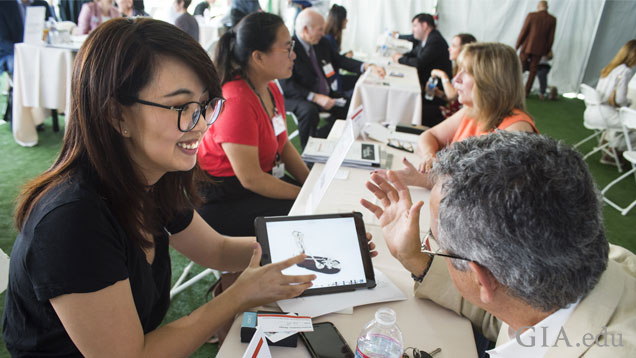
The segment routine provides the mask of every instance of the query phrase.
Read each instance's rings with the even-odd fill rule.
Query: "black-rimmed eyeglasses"
[[[280,51],[283,52],[283,51],[287,52],[289,60],[290,58],[291,60],[291,54],[294,48],[295,44],[295,40],[292,40],[289,48],[275,48],[275,49]]]
[[[178,129],[182,132],[187,132],[192,130],[197,124],[202,115],[208,127],[215,122],[222,111],[224,105],[225,99],[221,98],[213,98],[203,103],[192,101],[179,106],[168,106],[135,98],[134,101],[141,104],[172,110],[178,112]],[[211,108],[211,112],[207,110]]]
[[[426,236],[424,238],[421,243],[421,252],[434,256],[441,256],[456,259],[472,262],[476,262],[475,261],[467,258],[452,254],[449,254],[440,252],[441,248],[436,251],[431,251],[428,241],[430,239],[437,243],[437,241],[433,234],[431,229],[429,229]]]

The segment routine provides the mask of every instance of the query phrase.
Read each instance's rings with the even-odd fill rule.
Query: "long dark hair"
[[[341,44],[342,38],[342,33],[345,21],[347,17],[347,13],[346,9],[342,6],[334,4],[329,11],[327,18],[326,23],[325,33],[333,36],[336,41],[338,45],[338,50],[340,51]]]
[[[118,130],[122,116],[122,107],[132,105],[139,92],[148,85],[160,63],[160,56],[169,56],[183,62],[195,72],[208,90],[211,97],[221,97],[221,90],[217,74],[209,57],[197,42],[184,32],[166,22],[145,18],[120,18],[107,21],[90,34],[81,48],[74,62],[72,81],[71,109],[61,152],[52,167],[26,185],[18,199],[15,217],[15,225],[20,230],[34,206],[47,191],[66,180],[81,168],[87,167],[95,176],[99,193],[130,239],[142,247],[149,247],[153,245],[142,237],[141,230],[154,234],[162,230],[162,221],[170,219],[175,212],[191,208],[200,201],[195,185],[196,168],[185,172],[170,172],[165,174],[150,188],[146,186],[126,149],[123,137]]]
[[[257,12],[249,14],[245,17],[233,28],[227,32],[220,38],[215,54],[215,63],[218,69],[220,76],[222,85],[232,80],[235,76],[245,77],[248,63],[253,51],[260,51],[265,52],[271,49],[276,40],[278,31],[281,26],[285,26],[283,20],[278,16],[273,14],[262,12]]]

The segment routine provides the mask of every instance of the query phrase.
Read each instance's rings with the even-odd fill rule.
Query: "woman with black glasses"
[[[297,295],[310,286],[313,276],[284,276],[281,270],[305,259],[301,255],[280,263],[259,267],[261,248],[251,237],[227,238],[214,230],[192,209],[199,200],[195,184],[197,150],[204,134],[217,119],[223,108],[220,84],[212,62],[197,42],[174,26],[154,19],[110,20],[91,33],[77,55],[72,76],[72,108],[60,155],[50,169],[26,185],[18,200],[15,221],[19,234],[13,247],[3,321],[3,338],[12,357],[37,356],[177,357],[188,356],[203,344],[224,322],[250,307]],[[168,245],[203,266],[221,270],[244,271],[231,288],[185,317],[159,327],[170,304],[171,266]]]
[[[202,188],[206,202],[198,211],[205,220],[222,234],[231,235],[254,235],[254,218],[258,216],[287,215],[309,172],[297,151],[288,138],[286,127],[284,99],[274,80],[291,77],[295,57],[292,40],[281,18],[272,14],[260,12],[248,15],[232,30],[223,35],[218,44],[215,62],[221,78],[225,107],[217,123],[204,135],[198,155],[199,164],[215,182],[206,184]],[[233,220],[226,220],[229,215]]]

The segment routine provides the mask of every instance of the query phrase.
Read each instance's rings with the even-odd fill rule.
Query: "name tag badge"
[[[280,162],[279,161],[272,169],[272,175],[277,178],[280,179],[284,177],[285,170],[284,167],[284,163]]]
[[[335,75],[335,71],[331,63],[325,63],[322,68],[324,73],[325,73],[326,78],[329,78]]]
[[[274,129],[275,136],[277,136],[286,130],[286,126],[285,121],[282,116],[283,115],[277,114],[272,118],[273,129]]]

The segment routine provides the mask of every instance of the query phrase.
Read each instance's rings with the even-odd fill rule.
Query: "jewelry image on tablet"
[[[304,275],[314,273],[317,277],[310,288],[302,295],[309,295],[352,290],[365,287],[370,288],[375,287],[375,280],[363,221],[360,213],[337,214],[277,217],[258,217],[255,221],[257,239],[263,249],[261,264],[265,264],[279,262],[300,254],[306,254],[305,260],[282,271],[285,275]]]
[[[300,249],[299,254],[306,254],[307,258],[302,262],[296,265],[310,270],[327,274],[334,274],[340,272],[340,261],[333,259],[319,256],[315,256],[308,254],[305,248],[304,241],[304,233],[297,231],[293,231],[292,234],[296,241],[296,243]]]

